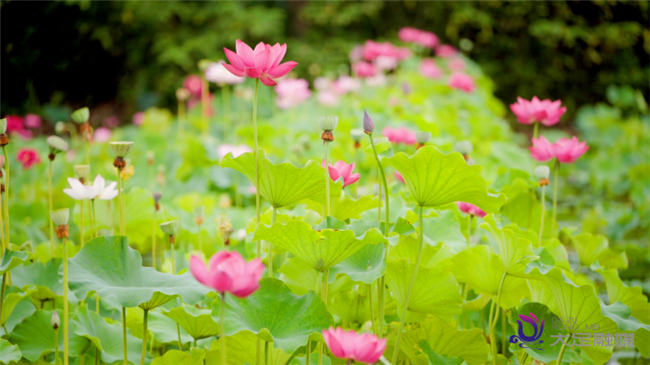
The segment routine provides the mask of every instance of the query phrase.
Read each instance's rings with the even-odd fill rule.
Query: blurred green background
[[[94,2],[88,1],[28,2],[11,1],[0,4],[2,16],[2,114],[40,113],[51,122],[66,117],[66,111],[79,106],[106,107],[126,121],[136,111],[155,105],[171,107],[175,105],[174,92],[186,75],[198,72],[196,63],[203,58],[215,60],[224,58],[222,47],[234,48],[235,40],[240,38],[248,43],[267,42],[285,42],[289,45],[286,59],[300,62],[294,74],[312,80],[319,75],[333,75],[349,72],[348,55],[353,46],[368,39],[398,41],[397,32],[401,27],[410,26],[435,32],[443,42],[462,48],[464,53],[476,61],[496,83],[496,95],[507,104],[513,102],[517,96],[561,99],[568,108],[566,119],[572,120],[579,106],[607,100],[622,107],[633,107],[642,94],[648,101],[650,34],[648,27],[648,1],[543,2],[471,2],[359,1],[293,2],[269,1],[232,2]]]

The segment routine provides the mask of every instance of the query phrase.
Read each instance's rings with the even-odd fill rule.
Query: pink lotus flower
[[[426,77],[434,79],[441,77],[443,75],[443,71],[437,66],[434,60],[430,59],[423,59],[420,64],[419,69],[420,74]]]
[[[236,53],[224,48],[225,53],[231,64],[223,64],[233,75],[241,77],[259,78],[262,83],[267,86],[274,86],[277,84],[273,79],[280,78],[288,74],[298,63],[290,61],[280,64],[286,52],[287,47],[286,44],[281,45],[278,43],[272,46],[261,42],[256,46],[254,50],[241,40],[237,40],[236,45]]]
[[[201,97],[202,87],[202,80],[200,76],[198,75],[188,75],[183,82],[183,88],[184,88],[189,91],[191,95],[199,97],[200,95]]]
[[[322,333],[326,344],[334,356],[343,359],[350,359],[359,362],[371,364],[377,362],[384,352],[386,348],[386,339],[380,339],[376,336],[368,333],[358,334],[353,330],[346,331],[339,327],[335,329],[331,327],[327,330],[323,330]]]
[[[341,75],[337,80],[332,83],[332,87],[333,91],[340,95],[360,90],[362,86],[360,80],[356,78],[346,75]]]
[[[356,45],[351,51],[349,57],[351,62],[354,63],[359,61],[363,59],[363,46],[361,45]]]
[[[7,126],[6,133],[17,132],[21,133],[24,129],[24,120],[22,117],[15,115],[9,115],[5,116],[7,122]]]
[[[41,162],[41,160],[37,150],[32,148],[21,148],[17,153],[17,158],[18,162],[22,164],[23,169],[28,169],[37,164]]]
[[[194,254],[190,260],[190,269],[197,281],[222,293],[228,292],[240,298],[244,298],[255,292],[259,287],[259,281],[263,274],[265,266],[259,258],[254,259],[247,263],[241,255],[235,251],[222,251],[213,255],[209,261],[208,268],[200,256]]]
[[[230,85],[243,83],[245,81],[245,77],[239,77],[235,75],[228,71],[224,65],[225,61],[221,60],[219,61],[210,63],[205,72],[205,78],[209,81],[215,83],[219,85],[230,84]]]
[[[465,213],[473,216],[477,216],[482,218],[486,216],[488,214],[478,207],[472,204],[464,202],[456,202],[457,205],[460,210]]]
[[[450,78],[449,82],[449,86],[455,89],[461,90],[467,93],[470,93],[476,90],[476,85],[473,78],[467,74],[461,73],[454,73]]]
[[[397,58],[389,56],[380,55],[373,62],[376,67],[381,70],[390,70],[395,69],[398,65],[399,61]]]
[[[411,43],[415,43],[428,48],[434,48],[438,45],[439,41],[438,37],[434,33],[420,30],[414,28],[407,27],[400,29],[398,34],[399,38],[404,42]]]
[[[382,130],[382,134],[389,139],[390,143],[402,143],[410,145],[417,143],[416,137],[416,133],[409,130],[405,127],[401,127],[396,129],[389,127],[387,127]]]
[[[448,65],[451,70],[456,71],[462,71],[465,69],[465,65],[464,61],[460,58],[456,57],[449,60]]]
[[[319,92],[317,98],[318,103],[328,106],[334,106],[338,104],[340,98],[338,94],[330,90],[326,90]]]
[[[144,112],[140,111],[140,112],[135,113],[132,118],[132,123],[137,126],[141,126],[144,122],[144,118],[145,116]]]
[[[405,181],[402,175],[397,171],[395,171],[394,175],[396,179],[402,183],[405,183]]]
[[[407,58],[411,56],[410,50],[406,48],[398,47],[388,42],[381,43],[368,40],[363,47],[362,54],[363,52],[363,58],[368,61],[374,61],[377,57],[382,56],[386,56],[394,58],[398,60],[402,60]]]
[[[534,96],[531,101],[518,97],[517,102],[510,105],[511,110],[517,117],[518,122],[524,124],[531,124],[537,122],[539,122],[546,126],[551,126],[557,124],[562,116],[566,111],[566,107],[561,107],[561,100],[551,101],[550,99],[540,100],[535,96]]]
[[[589,148],[585,142],[579,142],[576,136],[573,136],[572,139],[562,138],[557,141],[553,145],[554,153],[556,158],[562,163],[573,163],[586,152]]]
[[[360,174],[356,173],[354,174],[352,173],[355,167],[355,163],[349,164],[345,163],[343,160],[339,160],[333,167],[330,163],[329,170],[330,178],[334,181],[340,180],[338,179],[343,177],[343,188],[354,183],[359,180]],[[325,160],[322,161],[322,166],[325,167]]]
[[[103,119],[103,125],[104,125],[109,128],[115,128],[119,126],[119,120],[116,116],[112,115],[114,116],[110,116]]]
[[[218,156],[219,155],[221,159],[229,153],[232,153],[234,159],[235,158],[245,153],[252,152],[252,149],[248,146],[244,144],[238,145],[238,146],[226,144],[221,144],[217,149]]]
[[[448,58],[456,55],[459,52],[453,47],[454,46],[442,44],[444,45],[439,45],[435,48],[436,56],[444,58]]]
[[[93,140],[96,142],[106,142],[110,141],[112,133],[110,129],[103,127],[99,127],[94,131]]]
[[[555,157],[555,151],[554,147],[543,135],[538,138],[533,138],[532,140],[533,146],[529,148],[532,158],[540,162],[545,162]]]
[[[279,95],[276,99],[276,104],[279,108],[284,109],[295,107],[305,101],[311,96],[312,92],[309,88],[309,83],[303,79],[283,79],[285,80],[280,80],[275,88],[275,92]]]
[[[32,129],[40,127],[42,123],[42,119],[39,115],[33,114],[27,114],[24,118],[24,126],[28,128],[32,128]]]
[[[375,76],[377,73],[377,68],[371,63],[361,61],[352,65],[352,68],[356,76],[360,77],[361,78],[365,78]]]

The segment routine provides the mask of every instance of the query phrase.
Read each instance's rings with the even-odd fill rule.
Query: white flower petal
[[[72,198],[76,200],[81,200],[86,199],[85,194],[84,196],[83,191],[80,191],[72,189],[63,189],[63,192],[68,195]]]

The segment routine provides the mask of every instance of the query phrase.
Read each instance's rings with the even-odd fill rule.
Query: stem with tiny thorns
[[[122,306],[122,317],[123,343],[124,361],[124,365],[128,365],[127,343],[127,339],[126,312],[126,308]]]
[[[148,327],[148,310],[144,310],[143,329],[143,345],[141,358],[140,363],[140,365],[144,365],[145,361],[147,345]]]

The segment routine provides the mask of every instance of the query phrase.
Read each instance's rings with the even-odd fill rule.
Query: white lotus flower
[[[117,196],[118,192],[116,189],[116,182],[113,182],[106,186],[106,180],[98,174],[96,178],[91,186],[84,186],[78,179],[68,178],[71,189],[63,189],[64,193],[76,200],[81,200],[88,199],[92,200],[96,199],[107,200],[111,200]]]

